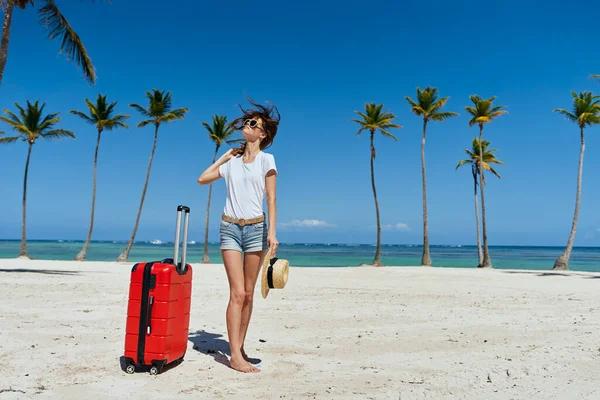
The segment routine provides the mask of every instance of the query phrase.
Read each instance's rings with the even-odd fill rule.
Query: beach
[[[245,346],[250,357],[258,359],[259,374],[240,374],[227,366],[228,345],[224,314],[228,299],[228,285],[222,265],[192,264],[194,272],[189,346],[184,362],[153,377],[148,372],[125,373],[121,365],[130,270],[133,263],[53,261],[2,259],[0,263],[0,399],[109,399],[113,398],[210,399],[262,398],[267,399],[595,399],[600,397],[597,367],[600,360],[600,273],[410,267],[396,268],[295,268],[292,263],[288,284],[284,290],[273,290],[265,301],[257,285],[252,319]]]

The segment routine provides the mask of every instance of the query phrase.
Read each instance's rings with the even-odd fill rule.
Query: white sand
[[[229,368],[225,354],[228,350],[224,313],[228,298],[228,287],[222,265],[195,265],[190,332],[203,331],[190,340],[185,362],[154,377],[144,372],[129,375],[122,371],[119,360],[123,351],[125,317],[131,263],[83,262],[0,260],[0,400],[25,398],[46,399],[223,399],[227,398],[276,399],[600,399],[600,274],[425,268],[347,268],[313,269],[292,267],[288,286],[282,291],[273,291],[264,301],[257,286],[253,318],[247,340],[249,356],[260,358],[260,374],[241,374]]]

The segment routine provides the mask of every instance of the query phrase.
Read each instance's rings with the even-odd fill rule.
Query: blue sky
[[[118,103],[117,112],[130,114],[130,129],[103,133],[100,151],[94,239],[127,239],[131,235],[153,139],[152,127],[134,128],[141,119],[127,104],[146,104],[144,93],[154,87],[172,92],[174,107],[189,107],[186,120],[162,126],[137,238],[172,240],[176,204],[184,203],[192,208],[190,239],[202,241],[208,188],[196,185],[196,179],[211,161],[214,147],[201,124],[217,112],[233,119],[246,93],[258,100],[276,103],[283,117],[272,151],[278,165],[278,238],[281,242],[374,243],[375,210],[370,183],[368,135],[356,137],[357,126],[349,119],[368,102],[383,103],[403,128],[395,130],[399,142],[377,136],[376,180],[382,218],[384,243],[420,243],[422,239],[420,148],[422,121],[412,115],[404,96],[416,97],[415,87],[436,86],[442,96],[450,96],[446,110],[459,112],[461,117],[429,125],[426,149],[430,242],[434,244],[472,244],[476,243],[471,171],[454,169],[478,129],[469,127],[465,108],[470,94],[493,97],[510,112],[485,128],[484,134],[506,165],[498,168],[503,179],[488,178],[486,201],[490,245],[565,245],[574,209],[579,140],[577,127],[551,110],[571,107],[570,91],[592,90],[600,94],[600,82],[589,80],[589,74],[600,73],[600,53],[594,43],[599,5],[577,1],[566,7],[563,2],[510,1],[473,5],[466,2],[401,2],[385,1],[305,2],[294,6],[281,1],[245,2],[179,2],[176,8],[157,1],[72,2],[56,1],[86,45],[99,77],[93,88],[84,81],[79,70],[58,54],[59,42],[48,41],[33,9],[15,10],[8,61],[0,94],[0,108],[15,110],[14,102],[46,101],[46,111],[63,113],[61,127],[72,130],[78,139],[37,143],[33,149],[28,188],[28,239],[84,239],[87,233],[91,198],[95,130],[67,112],[72,109],[85,110],[84,99],[103,93]],[[2,175],[0,238],[20,238],[22,182],[27,148],[22,142],[0,148]],[[582,200],[576,245],[600,245],[599,172],[600,127],[588,129]],[[210,241],[218,240],[218,218],[224,206],[224,181],[214,184],[211,208]]]

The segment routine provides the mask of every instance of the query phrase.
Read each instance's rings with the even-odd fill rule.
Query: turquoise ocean
[[[291,265],[297,267],[337,267],[358,266],[363,263],[370,263],[374,257],[375,245],[361,244],[280,244],[277,256],[289,260]],[[490,246],[490,252],[494,268],[505,269],[549,270],[564,248],[558,247]],[[477,247],[469,245],[457,246],[431,246],[431,255],[434,266],[443,267],[474,268],[477,264]],[[56,260],[72,260],[82,247],[84,241],[58,241],[32,240],[27,242],[29,256],[35,259]],[[420,264],[422,247],[418,245],[382,245],[382,263],[391,266],[415,266]],[[135,242],[129,257],[130,262],[159,260],[173,256],[173,242],[143,242]],[[600,247],[574,247],[568,268],[575,271],[583,271],[600,272]],[[115,261],[126,245],[126,241],[92,241],[87,256],[87,261]],[[15,258],[19,255],[20,240],[0,240],[0,258]],[[191,243],[187,247],[187,261],[194,263],[201,262],[203,251],[203,243]],[[218,243],[209,243],[209,257],[211,263],[222,263]]]

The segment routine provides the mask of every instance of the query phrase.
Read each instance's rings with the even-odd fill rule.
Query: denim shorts
[[[267,250],[267,231],[268,229],[264,222],[241,226],[237,224],[221,220],[220,225],[220,250],[234,250],[242,252],[253,252]]]

